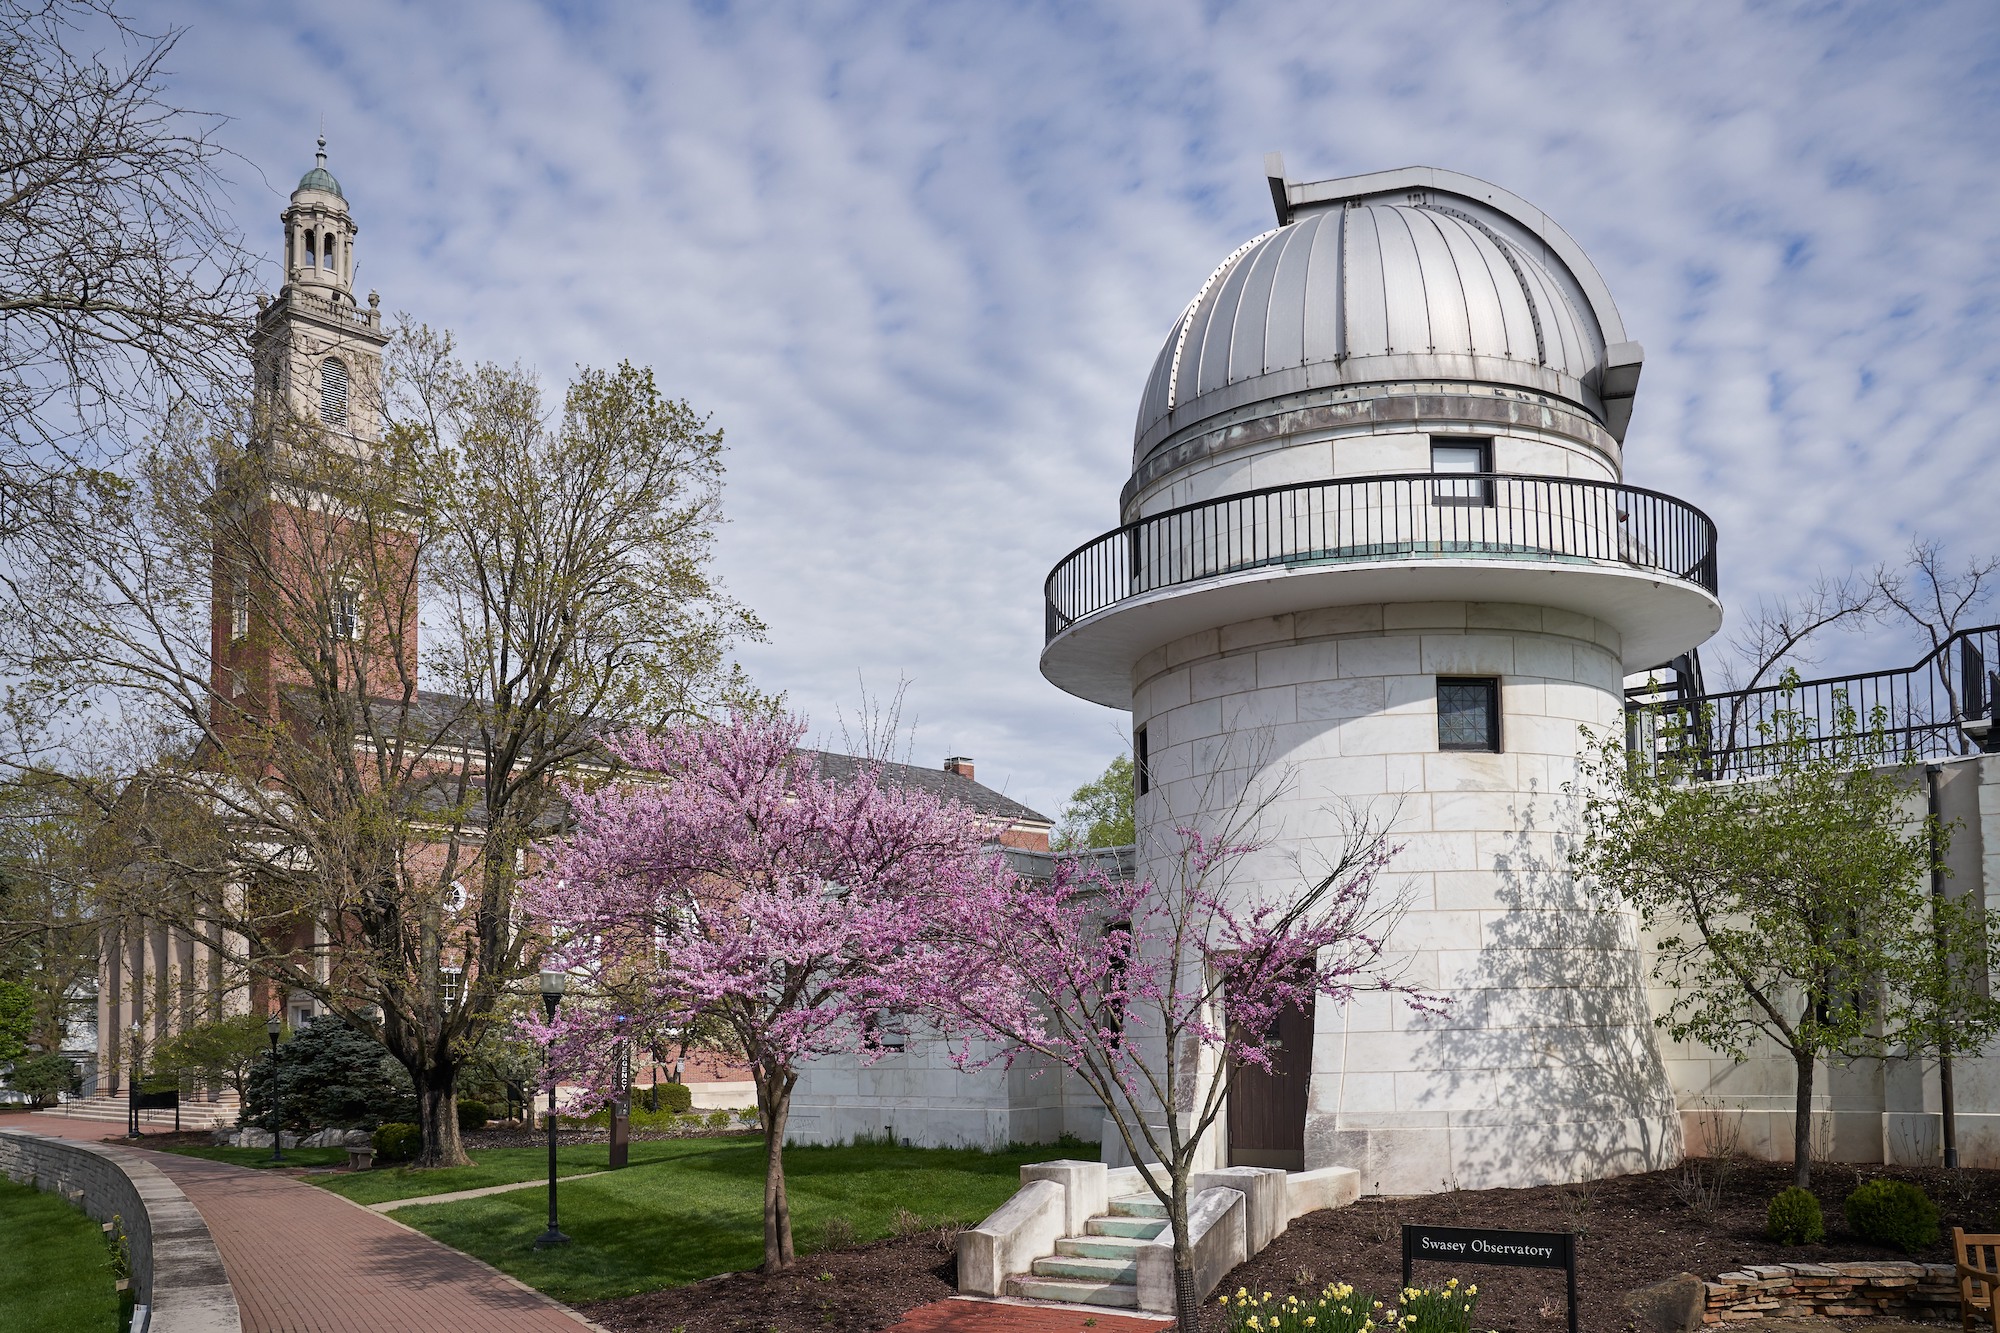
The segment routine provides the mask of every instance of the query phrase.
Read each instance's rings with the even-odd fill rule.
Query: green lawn
[[[482,1149],[472,1153],[476,1164],[470,1167],[417,1170],[405,1167],[378,1168],[369,1172],[312,1177],[310,1182],[363,1204],[546,1179],[548,1158],[546,1146],[527,1148]],[[629,1144],[629,1169],[708,1151],[718,1143],[737,1143],[741,1139],[702,1139],[640,1140]],[[558,1175],[572,1175],[608,1169],[608,1145],[601,1143],[558,1147]]]
[[[0,1178],[0,1248],[8,1257],[0,1266],[0,1328],[53,1333],[116,1333],[123,1325],[120,1294],[115,1289],[110,1253],[99,1224],[57,1196]]]
[[[480,1199],[399,1209],[396,1218],[566,1301],[588,1301],[622,1296],[756,1266],[762,1259],[763,1148],[760,1138],[668,1140],[644,1146],[677,1149],[664,1161],[571,1183],[559,1190],[562,1230],[574,1239],[570,1246],[537,1252],[531,1244],[546,1225],[546,1192],[530,1188]],[[1041,1145],[1001,1153],[863,1145],[837,1148],[796,1147],[786,1150],[786,1173],[796,1242],[802,1254],[818,1248],[826,1220],[843,1216],[863,1242],[891,1234],[899,1208],[933,1223],[972,1224],[982,1219],[1017,1190],[1021,1164],[1076,1154],[1077,1146]]]

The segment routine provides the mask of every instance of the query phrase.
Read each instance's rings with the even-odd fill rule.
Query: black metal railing
[[[1051,640],[1078,621],[1140,594],[1254,569],[1437,558],[1566,561],[1641,569],[1717,590],[1716,531],[1711,519],[1691,505],[1657,492],[1607,482],[1494,473],[1452,474],[1419,473],[1310,482],[1258,490],[1182,507],[1136,521],[1087,543],[1059,562],[1045,582],[1046,634]]]
[[[1658,752],[1680,746],[1695,778],[1753,776],[1770,771],[1799,741],[1830,748],[1866,743],[1871,757],[1881,762],[1912,762],[2000,749],[2000,735],[1993,734],[1995,696],[2000,693],[2000,624],[1958,631],[1912,667],[1688,696],[1642,695],[1628,702],[1628,736],[1636,748]]]

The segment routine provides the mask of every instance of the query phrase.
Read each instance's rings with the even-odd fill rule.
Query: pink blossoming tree
[[[576,825],[530,893],[530,906],[552,929],[552,962],[582,979],[552,1027],[529,1026],[572,1069],[599,1069],[623,1015],[625,1032],[657,1030],[705,1017],[723,1022],[739,1041],[753,1073],[766,1143],[765,1270],[780,1271],[795,1260],[781,1156],[790,1101],[803,1062],[842,1052],[877,1055],[874,1016],[911,1006],[924,940],[943,902],[961,900],[999,872],[982,844],[990,832],[973,813],[922,792],[890,786],[867,764],[850,782],[826,779],[797,747],[805,725],[796,719],[735,716],[726,723],[682,726],[657,737],[627,736],[612,747],[642,778],[596,791],[569,790]]]
[[[1247,1066],[1270,1072],[1280,1015],[1321,996],[1343,1004],[1359,991],[1391,991],[1426,1009],[1436,1002],[1399,981],[1384,961],[1384,939],[1402,905],[1378,883],[1394,850],[1367,820],[1349,811],[1344,837],[1329,863],[1281,893],[1244,890],[1236,873],[1260,847],[1240,834],[1262,814],[1262,805],[1236,814],[1222,838],[1182,827],[1164,877],[1120,882],[1083,860],[1063,860],[1046,884],[1001,875],[967,883],[940,932],[950,940],[927,968],[926,1012],[958,1038],[960,1063],[1007,1062],[1033,1054],[1073,1074],[1099,1099],[1134,1161],[1160,1163],[1145,1179],[1168,1211],[1173,1238],[1177,1305],[1181,1328],[1194,1333],[1198,1298],[1188,1228],[1189,1186],[1203,1141],[1226,1106],[1236,1072]]]

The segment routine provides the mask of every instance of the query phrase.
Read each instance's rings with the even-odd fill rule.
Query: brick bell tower
[[[257,479],[239,488],[235,510],[217,540],[212,617],[212,682],[221,736],[251,733],[279,719],[282,693],[311,683],[306,654],[317,651],[336,667],[347,691],[358,687],[370,697],[396,697],[415,668],[416,630],[413,542],[385,508],[362,497],[375,489],[369,470],[382,440],[382,358],[386,341],[377,294],[370,292],[364,309],[353,296],[356,226],[340,184],[327,169],[326,139],[319,137],[315,166],[304,174],[282,214],[284,283],[274,299],[262,299],[250,342],[253,367],[257,459],[235,480]]]

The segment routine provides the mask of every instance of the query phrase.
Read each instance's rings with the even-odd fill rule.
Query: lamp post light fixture
[[[140,1022],[134,1021],[130,1026],[129,1060],[130,1066],[130,1076],[128,1082],[128,1138],[136,1139],[140,1137],[139,1114],[136,1101],[140,1079],[140,1063],[139,1046],[142,1030]]]
[[[270,1042],[272,1085],[272,1109],[273,1163],[282,1162],[282,1121],[279,1095],[280,1091],[278,1053],[282,1023],[278,1014],[274,1012],[268,1019],[265,1028]]]
[[[549,1218],[547,1231],[535,1239],[534,1249],[546,1249],[570,1243],[571,1239],[558,1228],[556,1087],[553,1069],[553,1036],[545,1046],[545,1067],[549,1089],[547,1124],[549,1164],[548,1191]],[[540,973],[540,989],[547,1019],[552,1022],[566,988],[567,973],[547,968]]]

